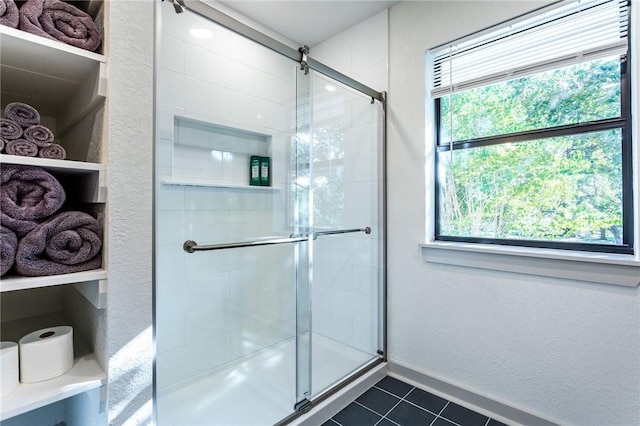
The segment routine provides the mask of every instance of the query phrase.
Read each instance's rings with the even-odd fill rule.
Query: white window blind
[[[483,33],[438,47],[429,51],[433,61],[433,82],[431,97],[435,99],[448,94],[507,80],[514,79],[574,63],[625,54],[627,50],[627,6],[628,0],[574,0],[541,10],[533,15],[499,28],[493,28]]]

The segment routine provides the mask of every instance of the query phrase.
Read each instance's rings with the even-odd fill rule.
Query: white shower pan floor
[[[260,351],[250,356],[224,366],[210,374],[198,376],[187,384],[158,391],[158,426],[185,426],[189,425],[224,426],[259,426],[272,425],[292,413],[295,400],[295,338],[286,341]],[[313,362],[312,387],[315,395],[373,359],[375,355],[366,353],[314,333],[312,354]]]

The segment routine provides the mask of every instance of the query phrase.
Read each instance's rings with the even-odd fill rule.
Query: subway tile
[[[370,322],[366,322],[362,321],[358,318],[354,318],[353,323],[353,332],[352,343],[353,347],[370,354],[375,354],[381,347],[378,341],[379,337],[378,321]]]
[[[180,279],[167,280],[163,279],[158,279],[156,283],[156,292],[157,312],[168,315],[181,313],[189,309],[193,308],[193,306],[189,304],[189,291],[185,291],[184,277]]]
[[[352,269],[352,265],[339,262],[335,262],[323,260],[321,250],[317,250],[314,254],[314,258],[319,258],[314,263],[313,276],[314,282],[314,286],[319,286],[330,287],[340,289],[345,291],[349,291],[353,290],[353,285],[354,279]]]
[[[314,305],[312,314],[313,318],[313,331],[321,335],[331,338],[347,345],[351,345],[352,341],[353,320],[345,315],[328,312],[317,308]]]
[[[224,210],[226,207],[225,198],[221,192],[216,188],[200,187],[190,186],[184,188],[184,206],[185,210],[197,210],[201,211],[208,210]]]
[[[281,77],[270,74],[266,74],[265,79],[265,98],[270,101],[291,107],[295,106],[296,98],[296,91],[295,82],[290,76],[281,76]]]
[[[173,144],[172,140],[166,139],[157,139],[156,159],[157,165],[161,167],[167,167],[171,168],[173,161]]]
[[[159,105],[157,108],[158,129],[158,133],[157,138],[164,139],[172,141],[174,137],[174,115],[184,115],[184,109],[165,105]]]
[[[185,316],[181,313],[176,314],[166,315],[157,315],[156,331],[157,352],[165,352],[179,347],[185,344]]]
[[[185,197],[185,188],[181,186],[172,186],[159,183],[157,193],[157,208],[158,214],[162,214],[160,212],[175,210],[183,210]]]
[[[230,31],[214,23],[209,20],[192,13],[188,13],[176,14],[171,4],[165,3],[161,3],[166,6],[161,11],[162,25],[163,33],[180,39],[187,42],[217,53],[224,54],[228,54],[229,46],[229,37]],[[210,30],[212,34],[211,38],[198,38],[193,36],[189,31],[194,28],[204,28]]]
[[[176,245],[184,243],[184,215],[183,211],[159,211],[157,215],[157,223],[156,236],[158,246],[165,245]]]
[[[179,290],[186,294],[184,297],[188,304],[185,310],[191,310],[201,308],[206,308],[213,305],[226,304],[229,300],[229,280],[227,272],[215,272],[215,273],[186,278],[186,283]]]
[[[275,344],[283,340],[291,337],[288,333],[267,324],[256,322],[245,327],[234,330],[229,333],[230,356],[232,359],[247,355]]]
[[[202,244],[224,241],[229,238],[228,230],[229,224],[229,212],[222,210],[215,210],[211,211],[188,211],[184,212],[184,223],[183,227],[184,231],[183,240],[190,239],[200,242]],[[204,253],[206,258],[209,253]]]
[[[230,74],[233,66],[231,61],[227,58],[219,54],[211,52],[206,49],[191,44],[187,44],[184,53],[185,57],[184,72],[187,76],[206,82],[213,83],[219,86],[229,87]]]
[[[185,45],[184,41],[169,35],[163,34],[160,41],[160,67],[179,73],[184,73],[185,65]]]
[[[184,319],[185,327],[184,338],[187,344],[195,342],[223,334],[228,330],[228,322],[225,313],[224,304],[212,300],[207,307],[189,311],[184,314]]]
[[[227,72],[228,76],[227,85],[230,89],[260,98],[266,98],[266,74],[252,66],[247,65],[234,61],[230,61]]]
[[[182,245],[173,245],[169,246],[161,246],[157,247],[157,278],[160,280],[168,280],[182,278],[185,272],[185,260]]]

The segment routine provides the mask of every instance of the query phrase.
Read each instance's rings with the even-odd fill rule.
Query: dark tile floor
[[[419,426],[505,426],[504,424],[488,417],[427,392],[394,378],[386,376],[373,387],[367,391],[344,409],[321,426]]]

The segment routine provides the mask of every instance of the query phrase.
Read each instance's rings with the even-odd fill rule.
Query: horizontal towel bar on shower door
[[[225,243],[199,246],[194,240],[187,240],[183,245],[183,249],[188,253],[192,253],[196,251],[205,251],[249,247],[268,245],[272,245],[292,243],[303,242],[308,241],[309,234],[303,234],[297,235],[293,234],[288,238],[264,239],[233,243]],[[367,235],[371,233],[371,227],[365,227],[367,228],[313,232],[311,235],[314,240],[319,236],[358,232],[365,232]]]
[[[369,234],[371,233],[371,227],[367,227],[363,228],[358,228],[341,230],[321,231],[315,232],[311,234],[314,241],[319,236],[320,236],[349,233],[362,232]],[[290,236],[291,238],[302,237],[308,237],[309,235],[307,232],[302,234],[291,234]]]
[[[199,246],[195,241],[191,240],[186,241],[183,245],[184,251],[191,253],[198,251],[204,251],[248,247],[294,243],[308,241],[306,237],[289,238],[266,239],[249,241],[244,242],[215,244]]]

